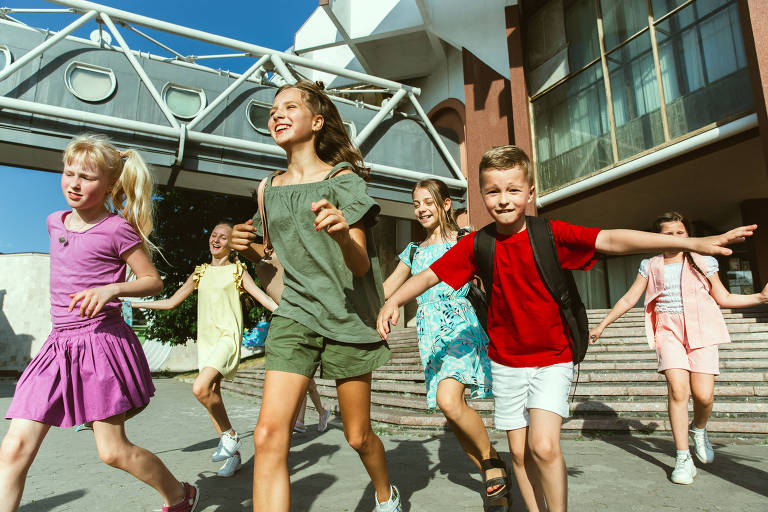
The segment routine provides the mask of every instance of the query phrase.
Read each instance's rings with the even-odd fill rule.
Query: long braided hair
[[[653,231],[661,234],[662,224],[670,222],[678,222],[682,223],[686,231],[690,236],[691,230],[690,224],[684,216],[678,212],[674,211],[670,211],[664,213],[655,219],[653,226]],[[694,261],[689,251],[683,251],[684,257],[693,268],[703,276],[706,278],[706,274]]]

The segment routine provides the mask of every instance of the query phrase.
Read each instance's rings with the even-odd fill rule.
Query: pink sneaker
[[[182,485],[184,489],[185,493],[184,499],[175,505],[168,506],[164,505],[162,508],[162,512],[194,512],[198,503],[199,497],[198,489],[193,485],[183,481]]]

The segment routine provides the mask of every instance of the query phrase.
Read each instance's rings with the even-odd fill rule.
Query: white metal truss
[[[366,87],[391,94],[391,98],[380,107],[332,96],[334,100],[350,103],[379,111],[353,140],[360,146],[406,96],[416,111],[419,120],[423,122],[437,149],[448,164],[455,178],[440,178],[453,188],[466,189],[467,184],[459,166],[447,148],[418,101],[420,89],[389,80],[226,37],[174,24],[83,0],[47,0],[67,7],[67,9],[30,9],[0,8],[0,23],[12,23],[28,26],[10,15],[26,13],[59,13],[66,12],[80,14],[78,19],[13,62],[0,72],[0,83],[66,37],[91,45],[123,53],[156,102],[169,125],[163,125],[120,118],[0,96],[0,108],[117,128],[129,129],[146,134],[172,138],[179,142],[176,158],[177,165],[182,162],[185,141],[218,145],[225,148],[253,151],[280,157],[286,156],[278,146],[230,137],[210,134],[195,130],[206,117],[240,85],[246,81],[262,83],[265,74],[269,72],[282,83],[295,83],[301,75],[293,66],[317,70],[347,78]],[[188,123],[179,122],[170,111],[137,59],[137,54],[142,57],[227,76],[236,79]],[[195,56],[184,55],[141,31],[135,25],[196,40],[234,50],[239,53]],[[251,56],[256,62],[242,74],[221,71],[199,64],[200,60]],[[134,32],[173,55],[169,58],[136,51],[130,48],[118,30],[116,24]],[[73,37],[73,32],[90,21],[97,22],[100,32],[104,23],[118,44],[113,46],[103,40],[95,42]],[[411,180],[433,177],[429,174],[369,162],[365,162],[374,173]]]

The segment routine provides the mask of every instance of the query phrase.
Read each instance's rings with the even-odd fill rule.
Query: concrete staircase
[[[644,333],[642,309],[632,310],[605,331],[599,343],[590,347],[586,359],[580,366],[578,383],[572,387],[571,416],[563,425],[564,432],[574,434],[593,431],[632,432],[666,432],[671,430],[666,410],[666,386],[664,378],[657,373],[655,353],[648,348]],[[716,381],[714,409],[708,431],[722,436],[768,437],[768,308],[755,308],[747,310],[723,310],[733,343],[720,346],[720,375]],[[424,378],[416,344],[416,333],[414,327],[393,331],[390,338],[392,360],[373,374],[371,418],[376,422],[407,427],[445,427],[445,420],[439,412],[426,410]],[[260,397],[264,375],[263,368],[239,370],[236,380],[221,384],[225,389]],[[336,407],[336,391],[333,381],[317,379],[318,388],[328,406]],[[492,426],[493,400],[473,400],[469,403],[480,413],[488,426]],[[590,324],[596,324],[608,310],[590,310]]]

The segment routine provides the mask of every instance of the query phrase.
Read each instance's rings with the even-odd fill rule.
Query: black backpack
[[[487,333],[487,326],[489,301],[487,301],[486,296],[480,288],[472,282],[466,296],[475,311],[479,323],[485,332]],[[410,261],[412,266],[414,257],[417,250],[418,246],[412,246],[410,250]],[[460,229],[459,240],[466,232],[462,233]]]
[[[569,329],[571,347],[575,365],[584,360],[588,346],[589,329],[586,309],[576,287],[572,272],[561,267],[551,226],[548,220],[538,217],[526,216],[527,229],[538,271],[549,292],[559,306],[562,317]],[[493,280],[493,267],[495,259],[495,224],[491,223],[477,232],[474,239],[474,252],[479,274],[487,295],[486,304],[490,306]]]

